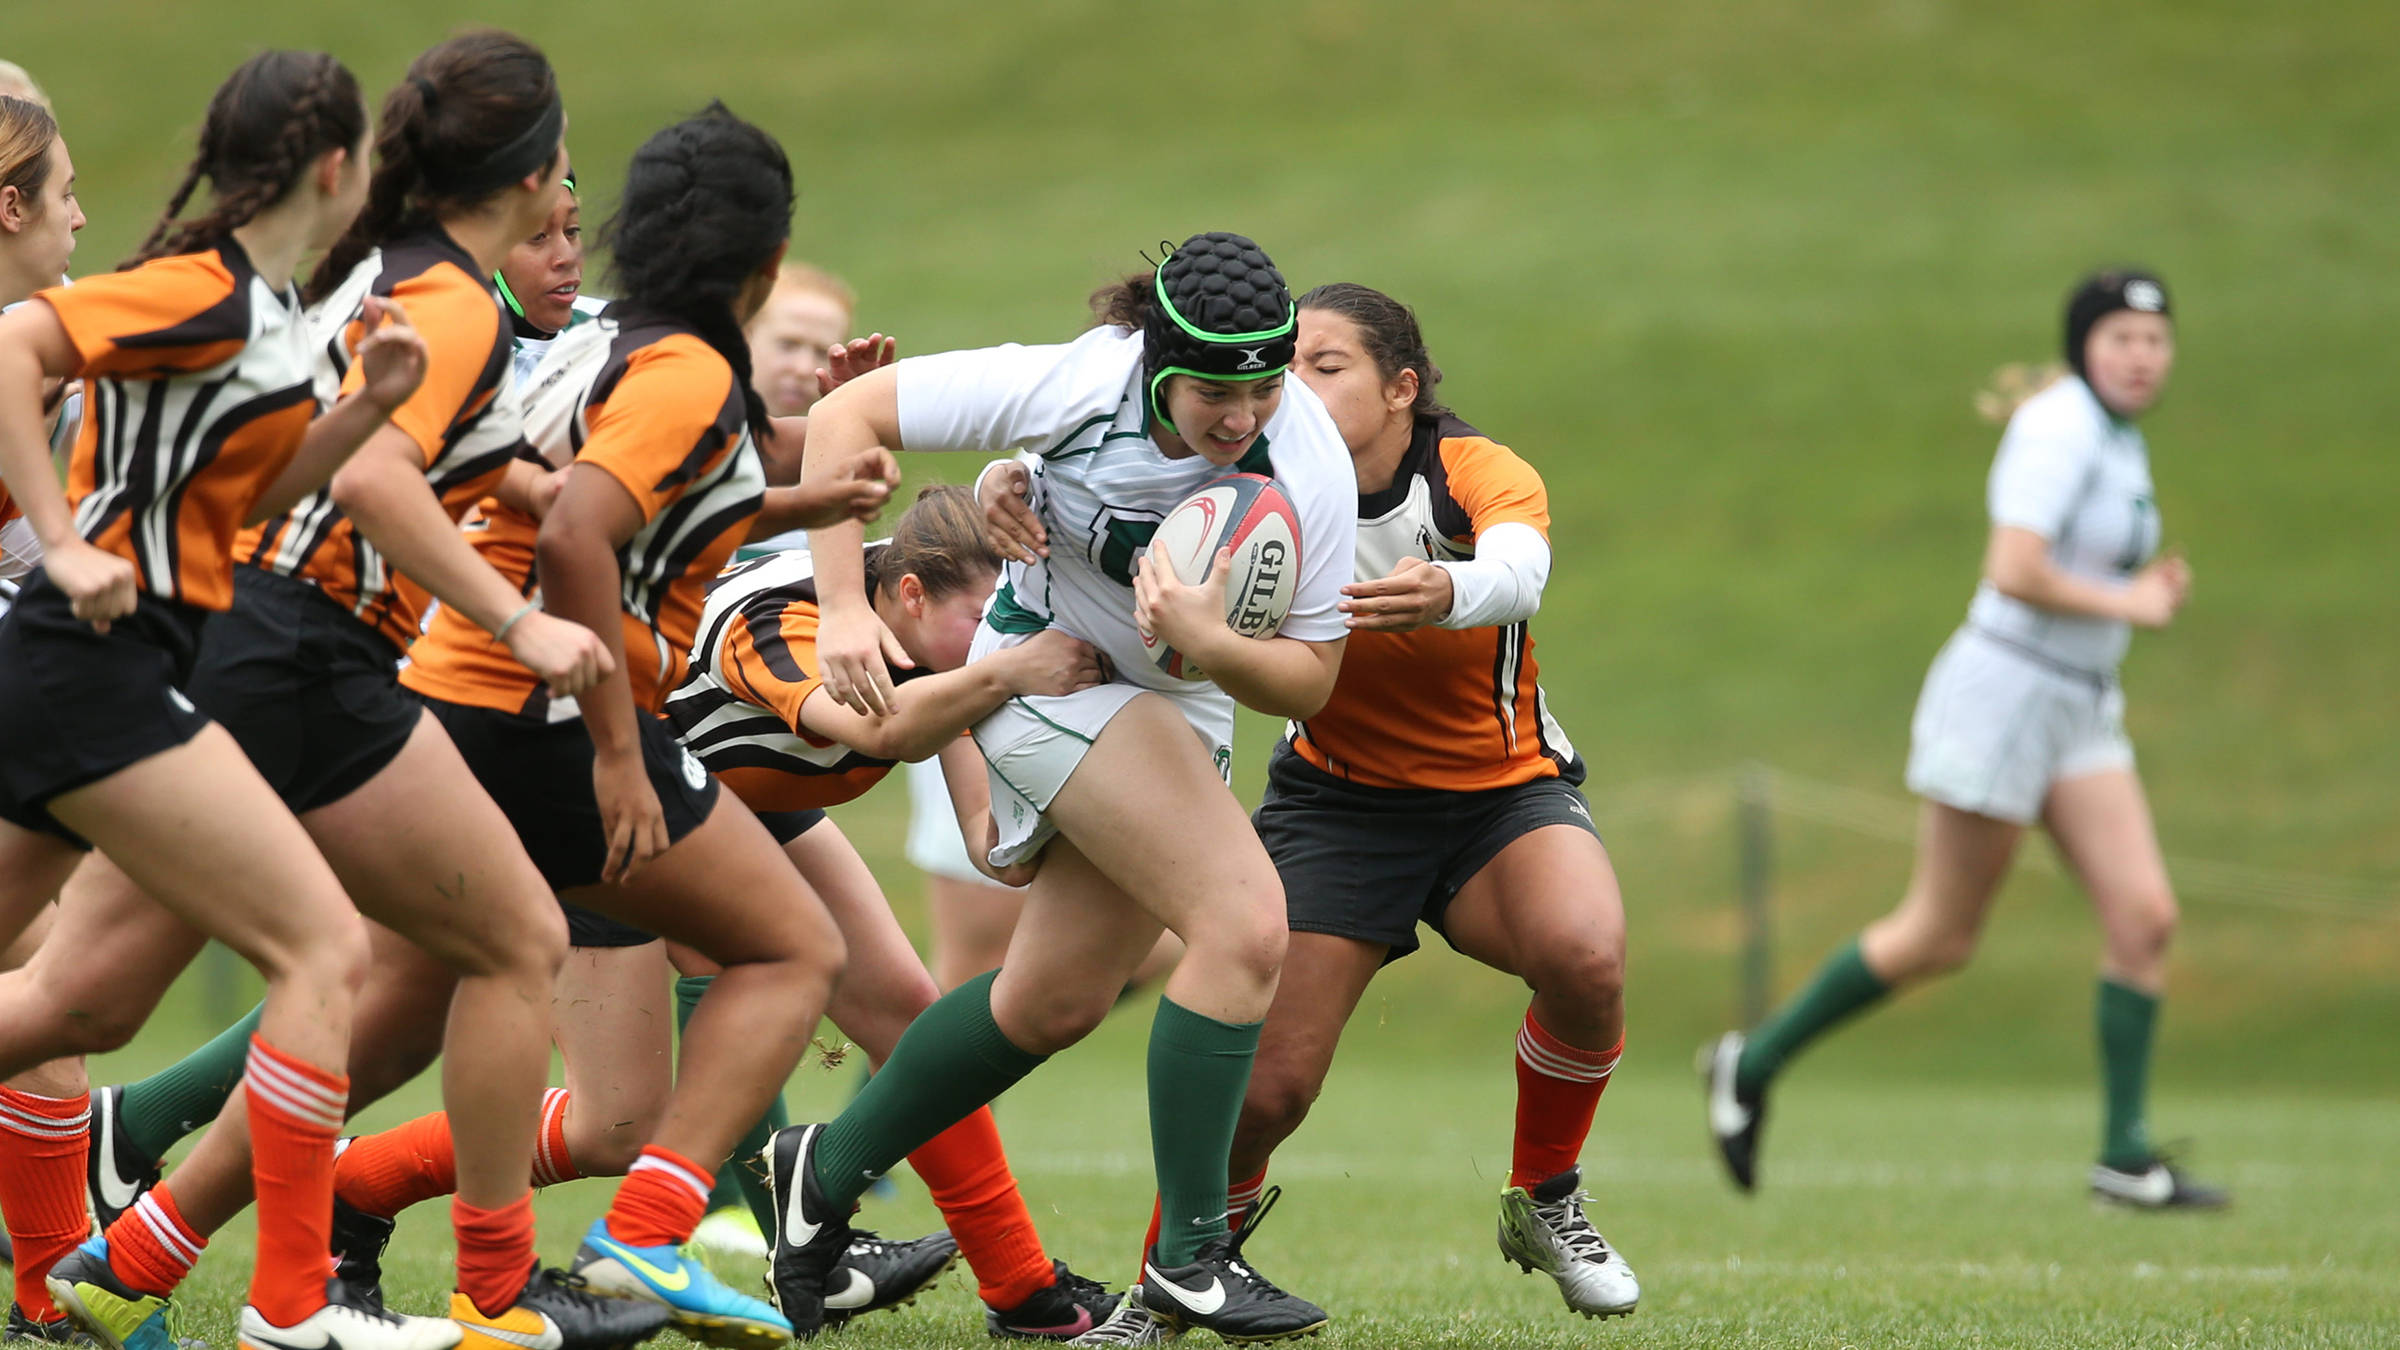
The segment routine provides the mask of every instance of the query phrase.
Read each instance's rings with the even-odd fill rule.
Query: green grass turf
[[[2400,1335],[2389,1284],[2400,1255],[2400,1136],[2387,1105],[2345,1099],[2177,1089],[2161,1095],[2159,1124],[2207,1139],[2206,1174],[2235,1188],[2240,1207],[2217,1216],[2137,1216],[2092,1208],[2080,1189],[2097,1104],[2088,1090],[1991,1084],[1909,1084],[1799,1071],[1775,1101],[1761,1196],[1744,1201],[1723,1184],[1703,1139],[1697,1093],[1669,1046],[1633,1058],[1605,1099],[1587,1156],[1595,1219],[1644,1277],[1645,1303],[1633,1319],[1602,1325],[1567,1316],[1548,1281],[1502,1264],[1493,1245],[1494,1200],[1506,1170],[1511,1089],[1505,1020],[1471,1011],[1490,1054],[1427,1055],[1428,1025],[1460,1017],[1440,996],[1448,957],[1395,977],[1388,1006],[1371,995],[1326,1095],[1272,1174],[1288,1190],[1251,1249],[1264,1272],[1330,1308],[1336,1322],[1325,1343],[1355,1346],[2374,1346]],[[1053,1253],[1116,1284],[1129,1276],[1151,1188],[1137,1064],[1147,1009],[1129,1006],[1089,1044],[1056,1060],[999,1110],[1018,1176]],[[858,1322],[841,1343],[859,1347],[987,1344],[963,1267],[915,1307]],[[396,1306],[437,1309],[448,1288],[446,1209],[428,1204],[407,1219],[387,1265]],[[226,1346],[247,1269],[248,1220],[221,1237],[189,1287],[187,1332]],[[562,1262],[610,1189],[593,1180],[548,1193],[540,1205],[545,1256]],[[903,1174],[897,1201],[869,1201],[863,1223],[912,1236],[938,1222],[919,1185]],[[793,1095],[802,1118],[838,1108],[850,1077],[804,1070]],[[728,1278],[754,1282],[759,1263],[727,1262]]]
[[[1230,226],[1258,235],[1297,283],[1364,279],[1419,305],[1454,404],[1538,464],[1552,484],[1560,562],[1537,633],[1552,700],[1585,753],[1632,914],[1632,1045],[1593,1150],[1606,1226],[1649,1278],[1649,1307],[1628,1326],[1572,1324],[1485,1246],[1506,1121],[1510,982],[1426,958],[1371,995],[1348,1060],[1286,1170],[1296,1189],[1261,1242],[1267,1268],[1332,1305],[1357,1343],[1994,1344],[2367,1344],[2394,1340],[2400,917],[2391,788],[2400,778],[2400,630],[2390,622],[2400,385],[2388,376],[2400,19],[2376,0],[2308,4],[1733,0],[1706,6],[1239,0],[1195,9],[1054,0],[975,8],[918,0],[836,10],[607,0],[491,6],[93,1],[10,9],[0,43],[57,95],[92,220],[78,269],[103,268],[136,240],[182,165],[202,101],[226,68],[262,44],[331,46],[379,93],[415,49],[469,18],[506,20],[544,43],[563,71],[578,165],[603,209],[630,147],[661,121],[716,94],[785,137],[803,185],[793,247],[850,275],[873,325],[919,350],[1071,333],[1082,293],[1161,237]],[[1976,968],[1815,1050],[1781,1101],[1765,1200],[1739,1205],[1709,1175],[1682,1061],[1735,1007],[1732,818],[1723,792],[1658,788],[1749,760],[1894,795],[1916,683],[1971,588],[1993,432],[1972,419],[1968,396],[1995,365],[2052,353],[2058,298],[2082,268],[2129,257],[2163,269],[2182,312],[2182,357],[2168,401],[2147,423],[2168,531],[2197,566],[2195,602],[2174,629],[2139,640],[2126,672],[2132,729],[2171,853],[2380,881],[2380,899],[2349,919],[2190,895],[2158,1063],[2161,1133],[2196,1135],[2204,1169],[2239,1186],[2243,1209],[2226,1220],[2143,1222],[2086,1212],[2077,1171],[2092,1142],[2089,912],[2054,875],[2012,881]],[[1120,1274],[1144,1193],[1131,1030],[1063,1060],[1003,1121],[1061,1253]],[[1778,839],[1778,987],[1897,895],[1909,858],[1887,840],[1785,818]],[[186,989],[107,1078],[196,1042],[219,1013]],[[844,816],[913,916],[896,858],[898,792],[880,792]],[[195,1310],[221,1336],[245,1242],[230,1234],[206,1267]],[[933,1317],[859,1328],[860,1341],[972,1330],[950,1289]],[[604,1192],[591,1184],[544,1202],[554,1257]],[[439,1223],[407,1241],[426,1295],[439,1277]],[[1237,786],[1253,794],[1266,731],[1250,723]]]

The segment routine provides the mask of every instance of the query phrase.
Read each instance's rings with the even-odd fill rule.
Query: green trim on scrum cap
[[[1154,273],[1154,288],[1163,312],[1186,334],[1206,344],[1221,346],[1271,340],[1291,335],[1296,329],[1297,303],[1292,301],[1285,320],[1276,327],[1251,333],[1225,335],[1209,332],[1194,325],[1181,314],[1169,296],[1163,278],[1165,266],[1174,259],[1172,253],[1167,260],[1160,263]]]
[[[1225,383],[1250,382],[1288,373],[1288,366],[1279,365],[1261,371],[1237,375],[1225,375],[1199,371],[1183,367],[1168,367],[1161,370],[1151,381],[1146,392],[1146,398],[1152,416],[1169,431],[1180,436],[1180,432],[1166,411],[1166,405],[1159,395],[1160,388],[1168,377],[1179,374],[1210,382]]]

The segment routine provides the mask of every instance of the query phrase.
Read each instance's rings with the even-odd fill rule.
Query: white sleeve
[[[1550,547],[1538,530],[1519,522],[1502,522],[1479,534],[1475,540],[1476,556],[1472,561],[1434,563],[1450,575],[1454,593],[1452,611],[1435,625],[1452,630],[1511,624],[1531,618],[1539,609],[1553,559]]]
[[[1124,396],[1125,370],[1077,358],[1084,344],[1033,346],[1010,345],[908,358],[896,364],[899,431],[903,447],[910,451],[952,451],[994,454],[1043,449],[1094,416],[1112,415]]]
[[[2052,542],[2059,538],[2088,479],[2097,445],[2094,437],[2065,417],[2019,414],[2004,435],[1990,473],[1987,497],[1991,524],[2027,529]]]

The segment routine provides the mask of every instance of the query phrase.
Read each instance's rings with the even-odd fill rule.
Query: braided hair
[[[312,304],[337,287],[373,249],[451,213],[471,209],[555,161],[563,134],[564,114],[556,74],[541,50],[515,35],[497,30],[479,30],[458,35],[423,52],[383,101],[374,151],[375,167],[366,206],[317,267],[305,294]]]
[[[266,51],[241,64],[216,91],[208,106],[196,153],[162,215],[136,253],[119,266],[121,271],[162,256],[193,252],[220,241],[284,199],[303,178],[312,162],[329,150],[356,147],[367,128],[358,82],[342,63],[324,52]],[[178,219],[204,177],[212,184],[211,209],[189,220]]]
[[[772,435],[765,403],[753,388],[748,342],[734,308],[737,298],[789,237],[794,190],[789,160],[774,137],[714,101],[696,115],[658,131],[637,150],[627,170],[618,210],[601,228],[600,240],[611,252],[610,276],[617,300],[610,310],[627,329],[646,319],[665,319],[690,327],[732,367],[753,435],[763,440]]]

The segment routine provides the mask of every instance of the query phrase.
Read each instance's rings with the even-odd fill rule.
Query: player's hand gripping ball
[[[1242,472],[1211,482],[1169,512],[1152,539],[1151,555],[1165,562],[1182,583],[1193,586],[1205,580],[1220,549],[1233,550],[1225,594],[1225,623],[1237,634],[1258,639],[1275,636],[1296,596],[1301,547],[1295,509],[1272,478]],[[1158,668],[1173,678],[1195,681],[1207,678],[1192,661],[1156,636],[1144,633],[1143,642]]]

